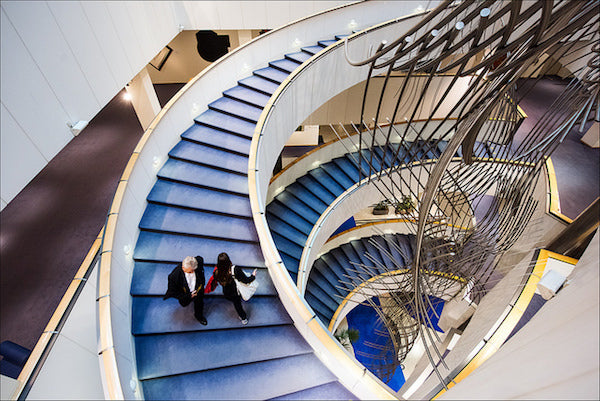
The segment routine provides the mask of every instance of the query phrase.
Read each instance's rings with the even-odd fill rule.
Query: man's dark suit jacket
[[[162,299],[172,298],[176,298],[182,306],[187,306],[192,301],[191,292],[188,286],[184,271],[182,269],[182,265],[178,264],[168,276],[168,288],[166,293]],[[195,271],[196,277],[196,283],[197,297],[203,297],[204,293],[205,278],[204,273],[204,264],[202,256],[195,256],[198,263],[198,267]]]

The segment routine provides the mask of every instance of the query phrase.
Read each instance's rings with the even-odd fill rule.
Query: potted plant
[[[377,203],[373,208],[373,212],[372,210],[373,215],[384,215],[388,214],[389,210],[388,204],[390,203],[386,200],[384,200]]]
[[[407,195],[404,195],[400,201],[396,202],[395,207],[395,213],[398,214],[407,214],[411,212],[415,209],[415,205],[413,200],[411,196]]]
[[[356,342],[359,338],[359,330],[349,328],[338,332],[335,334],[335,338],[348,350],[352,350],[351,344]]]

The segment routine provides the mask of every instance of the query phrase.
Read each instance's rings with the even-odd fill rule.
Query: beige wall
[[[440,397],[442,399],[599,399],[599,361],[600,357],[598,341],[599,337],[599,235],[597,231],[595,237],[569,277],[567,284],[555,297],[548,301],[532,319],[488,360],[466,378]]]

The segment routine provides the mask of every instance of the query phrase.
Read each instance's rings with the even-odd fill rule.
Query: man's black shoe
[[[207,321],[205,317],[203,316],[199,317],[196,317],[197,320],[203,325],[207,325]]]

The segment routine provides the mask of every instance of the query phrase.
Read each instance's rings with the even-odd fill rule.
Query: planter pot
[[[389,213],[389,208],[381,209],[377,209],[373,208],[373,212],[372,210],[373,215],[385,215]]]

